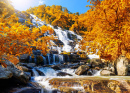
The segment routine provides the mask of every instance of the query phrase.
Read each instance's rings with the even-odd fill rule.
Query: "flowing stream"
[[[66,56],[60,53],[64,51],[67,52],[76,52],[81,50],[77,47],[79,47],[79,43],[81,39],[82,41],[82,37],[78,35],[72,31],[66,30],[64,30],[59,27],[56,28],[49,24],[47,24],[43,21],[34,15],[32,14],[30,14],[30,18],[33,24],[33,26],[38,27],[44,25],[49,26],[53,29],[54,29],[55,34],[52,35],[57,36],[58,40],[58,42],[54,41],[50,41],[54,43],[54,45],[49,48],[53,51],[58,51],[58,53],[53,54],[55,53],[49,54],[49,53],[45,56],[44,57],[41,53],[40,55],[40,50],[37,50],[33,51],[33,53],[34,55],[29,56],[29,62],[31,63],[32,61],[36,63],[38,62],[38,58],[36,57],[40,56],[43,60],[42,61],[42,65],[59,65],[64,62],[69,62],[70,60],[69,56],[65,57]],[[73,64],[71,64],[66,67],[61,67],[61,70],[54,70],[53,68],[49,67],[36,67],[32,69],[33,75],[31,79],[32,82],[36,82],[40,84],[43,88],[41,89],[41,93],[53,93],[53,91],[57,88],[55,88],[51,85],[50,84],[50,80],[55,78],[64,79],[71,79],[71,80],[79,78],[83,79],[86,78],[96,79],[98,78],[112,80],[116,80],[120,82],[121,82],[122,86],[127,87],[124,85],[127,85],[129,87],[128,83],[119,79],[129,80],[129,77],[125,76],[127,77],[115,76],[116,77],[110,76],[100,76],[100,74],[101,70],[97,71],[98,70],[88,70],[94,75],[90,76],[79,76],[75,74],[76,69],[72,69],[69,67]],[[84,91],[84,86],[86,86],[92,89],[93,91],[93,87],[88,85],[82,84],[84,85],[82,86],[78,82],[74,82],[74,84],[69,84],[69,87],[75,89]],[[88,55],[88,56],[90,59],[95,58],[99,58],[99,56],[94,54],[95,55]],[[61,73],[67,73],[67,75],[63,76],[58,76],[59,73],[63,72]],[[51,35],[47,32],[43,34],[43,36],[47,36]],[[45,76],[40,76],[40,73],[37,71],[39,71],[45,74]],[[65,85],[66,82],[62,82],[59,84],[64,85]],[[60,44],[64,47],[62,47],[57,44]],[[81,80],[78,81],[81,82]],[[112,83],[113,85],[113,82]]]
[[[59,53],[63,52],[61,51],[72,52],[80,51],[79,46],[79,44],[78,44],[82,39],[83,38],[72,31],[66,30],[64,30],[59,27],[55,28],[52,25],[48,24],[47,24],[37,17],[35,15],[31,14],[30,15],[30,19],[32,20],[33,26],[34,26],[38,27],[43,25],[50,26],[53,30],[54,28],[55,35],[56,36],[58,37],[58,42],[52,41],[50,42],[52,42],[57,46],[51,46],[51,48],[50,49],[54,51],[58,51],[58,54],[47,54],[47,56],[39,55],[43,58],[43,62],[41,62],[45,65],[55,65],[60,64],[66,61],[69,62],[70,60],[68,56],[66,57],[63,55]],[[50,93],[56,88],[54,88],[49,84],[49,80],[53,79],[54,78],[71,78],[80,77],[75,74],[76,69],[72,69],[69,67],[71,64],[69,65],[68,63],[68,67],[62,68],[60,69],[62,70],[55,70],[50,67],[40,67],[39,69],[39,67],[32,69],[32,70],[34,74],[33,78],[32,76],[32,81],[35,82],[37,82],[43,86],[44,86],[44,89],[41,90],[41,93],[44,93],[45,88],[48,91],[45,93]],[[29,62],[34,61],[36,64],[37,60],[36,55],[40,54],[39,53],[39,49],[38,51],[33,51],[35,55],[33,59],[31,55],[29,58]],[[71,88],[76,89],[81,89],[82,91],[83,87],[81,85],[77,84],[73,85],[75,86],[70,86]],[[44,73],[46,75],[44,76],[40,76],[36,70],[36,69]],[[92,73],[97,76],[100,75],[100,71],[93,71]],[[65,76],[57,76],[58,73],[61,73],[60,72],[69,74]],[[91,55],[88,57],[93,58],[93,57],[98,58],[98,56],[94,55],[95,56]],[[45,35],[43,36],[47,36],[51,35],[47,32],[43,34]],[[57,45],[60,44],[64,46],[62,47]],[[71,75],[73,76],[68,76]],[[76,51],[75,49],[76,47]]]

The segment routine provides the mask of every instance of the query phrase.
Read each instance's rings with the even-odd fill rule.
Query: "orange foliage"
[[[18,22],[18,19],[15,14],[12,15],[7,17],[8,13],[8,9],[4,8],[3,9],[3,10],[1,14],[0,15],[0,61],[2,61],[2,56],[3,54],[8,55],[13,55],[18,56],[22,54],[27,54],[25,53],[31,54],[32,52],[32,47],[35,46],[37,50],[38,49],[41,50],[44,55],[49,51],[49,47],[50,41],[51,39],[55,39],[55,37],[53,36],[43,36],[43,35],[47,30],[51,35],[54,32],[52,28],[45,26],[43,26],[39,28],[34,27],[30,29],[30,28],[25,25],[22,24]],[[17,64],[18,60],[13,57],[13,59],[9,57],[9,60],[13,62],[11,63]]]
[[[73,14],[68,11],[67,8],[60,6],[56,5],[55,7],[55,5],[49,6],[44,5],[40,5],[40,6],[28,9],[26,12],[31,13],[37,16],[47,23],[48,24],[50,24],[54,26],[58,26],[64,29],[68,29],[69,31],[69,29],[75,31],[77,31],[82,30],[83,26],[79,23],[81,22],[78,23],[79,13],[77,12],[78,13],[73,13]],[[73,24],[77,24],[81,27],[79,28],[78,28],[74,26],[72,26]]]
[[[121,53],[122,48],[124,50],[128,52],[126,54],[129,59],[130,57],[130,20],[130,5],[129,0],[105,0],[103,1],[102,1],[95,6],[94,5],[94,9],[89,9],[91,10],[87,11],[86,16],[85,24],[84,24],[87,28],[87,32],[84,32],[84,38],[81,43],[82,43],[82,49],[87,50],[85,51],[96,53],[96,49],[98,49],[98,53],[97,54],[101,55],[99,56],[111,55],[110,61],[116,59]],[[88,46],[88,48],[85,47]]]

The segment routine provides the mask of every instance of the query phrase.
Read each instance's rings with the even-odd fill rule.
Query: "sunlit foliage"
[[[80,30],[83,30],[83,28],[86,28],[82,26],[81,22],[77,22],[80,20],[78,20],[80,17],[78,11],[77,13],[73,13],[69,12],[67,8],[60,6],[56,5],[48,6],[44,5],[40,5],[40,6],[28,9],[26,12],[31,13],[37,16],[47,23],[48,25],[48,23],[54,26],[58,26],[64,29],[68,29],[69,31],[69,29],[74,31],[78,33]],[[79,26],[81,27],[77,27],[77,25]]]
[[[45,55],[49,50],[49,46],[51,38],[53,41],[54,37],[54,36],[51,35],[54,32],[52,28],[46,26],[42,26],[38,28],[35,27],[31,28],[30,28],[25,25],[18,22],[19,18],[15,16],[17,15],[16,14],[8,15],[9,11],[8,8],[4,7],[2,7],[2,10],[0,16],[0,59],[2,59],[2,56],[5,55],[9,56],[12,55],[18,56],[22,54],[30,54],[32,53],[32,49],[34,49],[31,47],[37,47],[35,48],[41,50],[42,54],[44,54]],[[50,33],[50,36],[43,36],[44,33],[48,31]],[[5,4],[4,2],[1,3]]]
[[[94,9],[90,9],[86,14],[85,26],[87,27],[87,32],[84,32],[84,38],[81,43],[83,44],[82,49],[86,50],[87,52],[91,52],[96,53],[96,49],[98,49],[98,53],[101,57],[108,56],[110,57],[109,60],[113,60],[117,58],[121,53],[122,55],[122,51],[126,51],[126,53],[125,53],[128,58],[130,58],[130,4],[129,0],[105,0],[103,1],[95,6],[94,5]]]

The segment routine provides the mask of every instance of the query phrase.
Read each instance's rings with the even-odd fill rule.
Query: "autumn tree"
[[[107,56],[111,57],[107,60],[113,60],[117,58],[121,53],[122,55],[122,50],[126,51],[126,55],[129,59],[130,57],[130,20],[130,5],[129,0],[103,0],[105,1],[101,1],[101,3],[94,6],[94,10],[92,9],[88,10],[86,14],[85,26],[87,27],[87,32],[84,32],[84,37],[81,43],[82,43],[82,49],[86,50],[87,52],[91,52],[96,53],[96,48],[98,51],[98,55],[99,53],[100,57]]]
[[[18,56],[22,54],[31,54],[32,52],[32,47],[37,47],[35,48],[41,50],[42,54],[46,55],[45,54],[49,51],[49,48],[50,40],[53,40],[54,38],[51,34],[53,34],[54,31],[53,30],[51,27],[43,26],[42,26],[38,28],[34,27],[31,29],[25,25],[22,24],[18,22],[18,17],[16,17],[16,14],[11,15],[7,17],[8,13],[8,8],[3,8],[3,10],[0,15],[0,63],[1,63],[3,56],[3,55],[7,55],[8,56],[13,55]],[[50,33],[50,36],[43,36],[43,35],[47,30]]]

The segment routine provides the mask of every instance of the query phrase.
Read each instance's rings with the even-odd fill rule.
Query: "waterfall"
[[[50,63],[50,54],[47,54],[49,64],[48,62],[49,65]]]
[[[59,55],[59,63],[64,62],[64,56],[63,55]]]
[[[100,72],[103,70],[101,68],[99,71],[95,70],[93,70],[93,76],[100,76]]]
[[[37,63],[36,54],[34,57],[34,63]]]
[[[56,63],[59,62],[59,56],[58,55],[60,54],[55,54],[55,61]]]
[[[39,74],[35,69],[35,68],[32,69],[34,76],[39,76]]]
[[[67,54],[67,61],[70,62],[69,56]]]
[[[57,63],[55,61],[55,54],[53,54],[53,64]]]
[[[46,59],[42,54],[41,57],[42,55],[44,65],[48,64],[47,63]]]
[[[32,57],[30,55],[29,57],[29,63],[33,62],[32,61]]]
[[[45,75],[46,76],[57,76],[57,72],[53,69],[49,67],[45,67],[38,69],[43,72]]]

